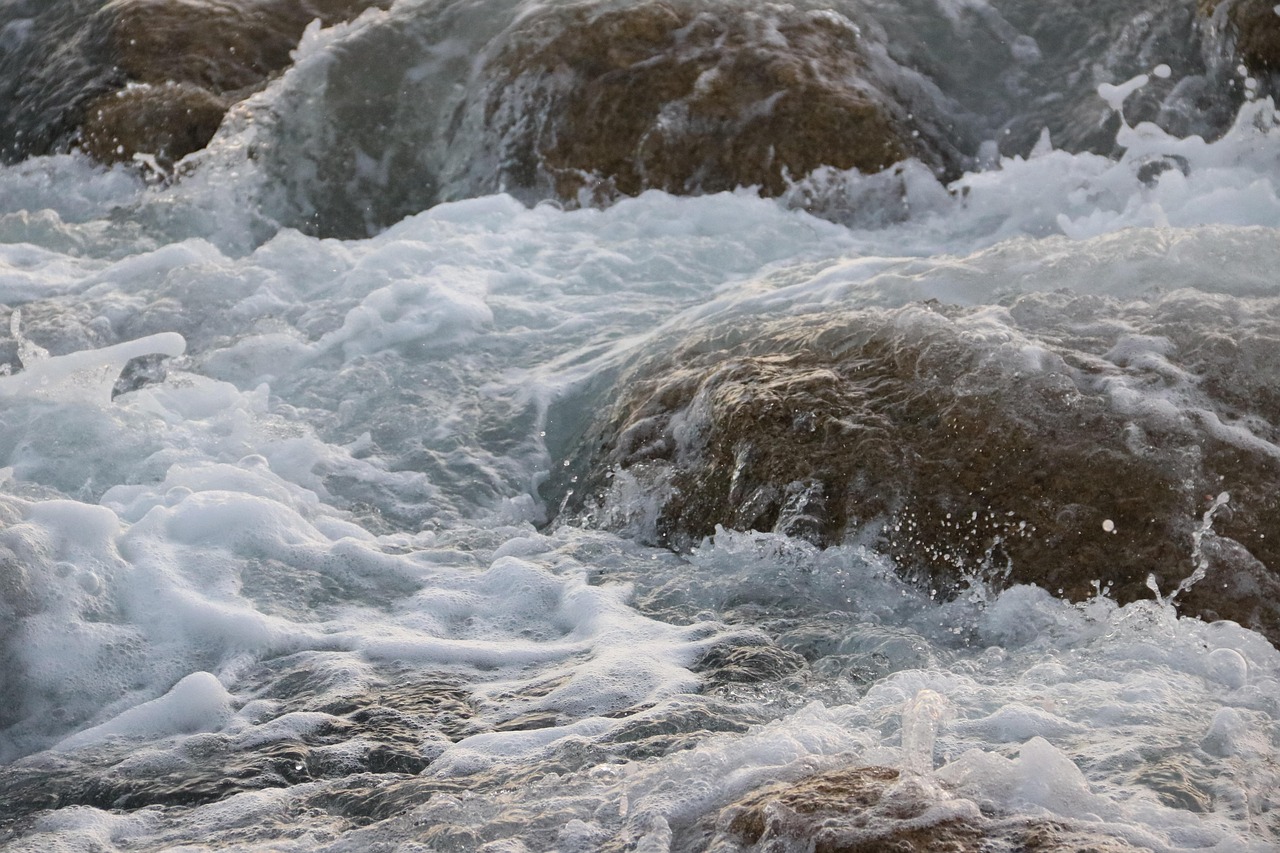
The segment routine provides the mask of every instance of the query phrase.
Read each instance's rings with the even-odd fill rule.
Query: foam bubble
[[[57,744],[54,749],[73,749],[116,736],[156,738],[166,735],[218,730],[229,720],[232,714],[232,697],[214,675],[206,672],[197,672],[185,677],[161,697],[138,705],[101,724],[81,731]]]

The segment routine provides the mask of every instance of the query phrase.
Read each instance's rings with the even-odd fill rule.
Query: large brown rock
[[[1183,599],[1189,612],[1235,620],[1280,638],[1280,579],[1280,462],[1265,449],[1280,422],[1280,328],[1274,324],[1206,336],[1199,324],[1185,320],[1179,300],[1127,310],[1108,300],[1052,294],[1023,297],[1011,305],[1009,321],[1046,349],[1036,365],[974,334],[967,309],[932,306],[837,312],[795,319],[738,323],[706,330],[639,364],[620,382],[621,393],[574,451],[548,496],[578,518],[605,525],[618,523],[620,495],[637,486],[657,500],[655,540],[680,551],[725,528],[782,532],[828,546],[857,534],[893,558],[902,571],[942,591],[959,589],[974,575],[996,584],[1035,583],[1078,600],[1093,594],[1098,580],[1121,602],[1151,597],[1147,577],[1153,572],[1166,595],[1203,560],[1214,578]],[[1158,358],[1126,355],[1116,316],[1163,338],[1177,355],[1166,376]],[[1192,375],[1209,400],[1171,418],[1158,390],[1180,371]],[[1225,490],[1232,495],[1194,555],[1194,537],[1211,498]],[[1152,392],[1145,404],[1116,389],[1121,378]],[[1264,441],[1252,444],[1226,424],[1248,424]],[[1088,333],[1065,334],[1066,317]]]
[[[216,131],[231,102],[199,86],[183,83],[163,83],[157,85],[139,84],[102,96],[90,103],[81,129],[80,148],[101,163],[128,161],[136,154],[153,154],[160,163],[173,163],[190,153],[205,147]]]
[[[1280,15],[1275,12],[1276,4],[1265,0],[1199,0],[1199,9],[1202,15],[1225,28],[1240,59],[1250,71],[1256,74],[1280,72]]]
[[[103,162],[128,161],[137,153],[151,154],[164,163],[171,163],[208,144],[228,107],[257,89],[273,74],[290,64],[290,55],[308,22],[319,18],[326,26],[350,19],[372,5],[389,5],[388,0],[112,0],[96,15],[94,25],[108,32],[107,57],[117,70],[121,88],[101,94],[85,104],[80,147]]]
[[[837,13],[768,5],[747,8],[721,3],[650,0],[621,7],[606,4],[552,7],[524,21],[490,58],[484,73],[494,79],[486,109],[488,128],[503,140],[502,165],[506,184],[526,187],[548,182],[556,195],[572,202],[582,190],[633,195],[650,188],[686,194],[756,186],[770,196],[785,190],[788,176],[799,178],[821,165],[874,172],[912,155],[945,172],[958,164],[945,139],[918,132],[907,107],[871,81],[861,35],[853,23]]]

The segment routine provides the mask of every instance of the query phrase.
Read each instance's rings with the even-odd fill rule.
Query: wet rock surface
[[[130,161],[135,153],[152,155],[162,164],[168,165],[208,144],[228,107],[260,88],[270,76],[291,64],[291,53],[308,23],[318,18],[325,26],[342,22],[379,3],[369,0],[113,0],[104,4],[50,4],[46,9],[35,10],[27,28],[34,33],[23,41],[56,41],[60,48],[33,65],[23,51],[13,51],[12,62],[26,61],[17,83],[0,92],[11,105],[4,136],[9,140],[2,153],[12,160],[77,146],[102,162]]]
[[[214,135],[230,102],[196,85],[163,82],[159,85],[138,85],[105,95],[89,104],[80,143],[83,150],[101,162],[129,161],[136,154],[151,154],[160,163],[170,164],[189,153],[203,148]]]
[[[307,24],[316,19],[327,26],[351,19],[370,6],[390,4],[363,0],[113,0],[99,13],[103,26],[108,29],[113,60],[127,87],[87,103],[82,134],[84,150],[103,162],[131,159],[134,153],[152,154],[163,162],[173,162],[207,145],[227,108],[260,87],[274,73],[291,64],[291,53]]]
[[[878,851],[972,853],[997,849],[1011,849],[1035,853],[1092,851],[1096,853],[1123,853],[1140,849],[1120,839],[1074,829],[1062,823],[1035,819],[1004,820],[980,813],[972,803],[956,803],[932,781],[893,768],[869,766],[823,772],[797,782],[775,785],[756,791],[718,813],[713,837],[706,849],[723,853],[733,850],[785,850],[798,846],[820,853],[874,853]]]
[[[1211,24],[1225,32],[1232,47],[1249,71],[1258,74],[1280,74],[1280,17],[1275,10],[1275,5],[1264,0],[1200,0],[1198,7],[1200,14],[1209,20]]]
[[[1274,321],[1242,322],[1234,335],[1205,335],[1193,318],[1201,305],[1178,296],[1124,308],[1097,298],[1052,294],[1014,299],[1003,319],[1028,339],[993,339],[978,313],[938,305],[828,313],[791,320],[734,323],[692,334],[663,354],[640,360],[618,385],[623,391],[575,450],[547,495],[567,516],[636,534],[682,552],[723,527],[784,533],[824,546],[855,539],[889,554],[903,573],[941,591],[957,590],[976,577],[993,584],[1035,583],[1079,601],[1108,586],[1119,602],[1151,597],[1149,573],[1166,596],[1198,565],[1205,565],[1216,582],[1192,586],[1184,606],[1209,618],[1229,618],[1280,636],[1280,611],[1276,609],[1280,492],[1275,485],[1280,463],[1269,449],[1280,420]],[[1213,498],[1225,490],[1231,502],[1203,518]],[[1101,323],[1101,313],[1112,310],[1127,323]],[[1217,309],[1231,311],[1230,298],[1215,297]]]
[[[767,4],[744,7],[729,0],[651,0],[633,4],[611,2],[537,5],[511,21],[462,4],[423,5],[408,19],[403,8],[345,38],[333,64],[289,97],[322,100],[327,118],[312,128],[313,110],[286,132],[306,135],[305,159],[328,180],[325,194],[313,192],[311,179],[297,170],[296,151],[286,160],[268,148],[262,155],[302,220],[295,226],[317,235],[365,235],[433,204],[504,191],[528,203],[551,199],[570,206],[602,202],[652,189],[695,195],[752,186],[773,197],[819,166],[875,172],[912,156],[947,178],[969,165],[970,141],[920,80],[903,78],[870,46],[847,8],[833,4],[812,8]]]
[[[655,189],[699,194],[752,186],[773,197],[818,167],[871,173],[913,157],[945,180],[1004,155],[1028,153],[1047,128],[1058,148],[1115,155],[1119,118],[1096,93],[1097,87],[1170,65],[1124,104],[1127,121],[1153,120],[1174,133],[1211,135],[1226,128],[1245,93],[1231,68],[1205,60],[1211,43],[1225,31],[1251,69],[1275,69],[1275,16],[1265,2],[1108,3],[1086,0],[1052,7],[1008,2],[941,10],[930,0],[909,0],[886,12],[871,4],[738,5],[727,0],[650,0],[637,4],[586,3],[478,12],[461,3],[424,4],[344,41],[328,71],[298,84],[302,90],[277,100],[281,135],[305,138],[305,156],[328,183],[379,184],[348,202],[297,189],[298,226],[328,236],[361,236],[441,201],[499,191],[575,204]],[[106,164],[148,154],[161,171],[209,142],[227,111],[292,63],[291,52],[309,21],[337,24],[389,0],[65,0],[56,4],[14,3],[0,18],[0,147],[6,161],[78,147]],[[316,127],[289,112],[289,99],[326,102],[339,126]],[[286,161],[301,155],[283,138]]]
[[[962,160],[952,139],[925,118],[930,106],[918,103],[919,121],[902,94],[875,80],[858,24],[832,10],[807,11],[771,5],[743,9],[720,3],[645,2],[620,8],[577,6],[524,20],[488,64],[485,75],[495,79],[485,117],[502,142],[505,183],[529,187],[548,180],[557,196],[573,201],[583,191],[633,195],[650,188],[688,194],[757,185],[768,196],[782,192],[789,177],[801,177],[821,165],[873,173],[913,155],[943,173],[953,173]]]
[[[77,805],[128,811],[157,805],[184,807],[220,801],[240,793],[357,776],[373,778],[379,786],[421,772],[446,745],[476,731],[466,689],[454,680],[423,678],[421,674],[359,694],[334,695],[315,682],[315,676],[302,668],[280,672],[265,688],[271,695],[294,694],[289,700],[269,703],[262,735],[239,737],[230,733],[194,734],[174,742],[172,750],[139,750],[124,739],[86,747],[49,750],[15,762],[0,770],[0,800],[12,804],[0,825],[43,811]]]
[[[524,686],[515,694],[478,697],[461,678],[432,675],[410,667],[386,670],[364,690],[353,690],[340,676],[312,665],[305,656],[266,662],[249,679],[261,705],[253,729],[177,735],[142,748],[130,737],[111,737],[97,743],[59,747],[19,759],[0,769],[0,801],[12,806],[0,816],[0,845],[46,811],[81,806],[126,813],[158,806],[179,810],[220,802],[247,793],[309,785],[302,804],[349,828],[391,819],[421,805],[435,794],[517,789],[552,773],[572,774],[608,761],[644,760],[694,748],[711,733],[741,733],[767,720],[761,709],[746,709],[713,696],[687,696],[655,706],[630,708],[612,715],[626,722],[597,743],[567,738],[536,768],[500,765],[486,771],[450,771],[436,778],[427,771],[448,746],[472,735],[548,728],[563,723],[562,716],[550,712],[515,715],[502,711],[503,701],[535,698],[560,684],[560,679]],[[736,643],[712,647],[697,667],[710,684],[756,682],[781,677],[805,665],[800,655],[776,648],[762,636],[750,635]],[[0,607],[22,599],[13,591],[22,579],[20,559],[0,551]]]

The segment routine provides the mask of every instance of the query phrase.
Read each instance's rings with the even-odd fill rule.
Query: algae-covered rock
[[[569,515],[607,526],[626,515],[625,494],[645,494],[635,507],[656,506],[650,528],[657,543],[683,551],[723,527],[785,533],[825,546],[857,537],[891,556],[903,572],[941,590],[956,589],[977,575],[994,584],[1035,583],[1078,600],[1107,585],[1121,603],[1151,596],[1146,579],[1152,573],[1166,595],[1202,560],[1214,566],[1216,582],[1195,587],[1183,603],[1191,610],[1280,634],[1279,582],[1270,567],[1280,566],[1280,460],[1225,422],[1247,423],[1269,436],[1280,419],[1275,373],[1248,369],[1275,360],[1264,353],[1275,331],[1254,330],[1233,341],[1200,340],[1195,324],[1182,321],[1176,299],[1154,314],[1152,338],[1128,339],[1097,331],[1098,310],[1121,310],[1104,300],[1053,295],[1023,297],[1010,308],[1011,326],[1041,338],[1002,340],[966,309],[931,306],[824,313],[795,319],[733,323],[691,335],[667,353],[640,361],[620,383],[621,393],[574,452],[547,495]],[[1174,407],[1158,388],[1188,374],[1211,399]],[[1039,324],[1077,315],[1082,336],[1052,335]],[[1213,498],[1225,490],[1232,500],[1216,512],[1195,553],[1196,533]],[[1179,355],[1176,364],[1142,354],[1147,346]]]
[[[875,172],[912,155],[941,171],[955,168],[958,160],[949,140],[920,132],[909,107],[873,81],[859,28],[835,11],[802,11],[790,6],[764,5],[747,9],[722,3],[647,2],[627,5],[583,5],[550,8],[520,22],[488,60],[485,74],[494,80],[485,109],[487,124],[503,140],[502,169],[508,185],[533,186],[545,180],[562,199],[575,200],[584,188],[595,192],[631,194],[654,188],[678,193],[711,192],[755,185],[771,196],[784,191],[788,177],[800,177],[820,166]]]

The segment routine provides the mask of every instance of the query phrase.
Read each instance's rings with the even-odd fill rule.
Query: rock
[[[48,24],[65,47],[44,60],[44,68],[29,69],[30,74],[48,93],[32,91],[24,104],[20,93],[14,112],[46,113],[24,117],[48,125],[12,130],[19,141],[9,146],[11,155],[42,154],[71,143],[102,162],[130,161],[135,153],[152,155],[165,167],[207,144],[228,107],[260,88],[271,75],[286,67],[307,23],[318,18],[327,26],[353,18],[366,8],[387,0],[112,0],[92,15]],[[80,90],[72,96],[58,91],[56,76],[74,78]]]
[[[776,646],[762,636],[749,643],[745,637],[740,642],[715,645],[691,667],[692,671],[700,673],[708,686],[739,683],[751,683],[781,679],[803,669],[805,661],[802,655]]]
[[[753,186],[775,196],[819,166],[877,171],[912,156],[947,177],[958,175],[972,146],[918,76],[909,81],[855,25],[836,11],[801,11],[792,6],[761,4],[747,8],[727,0],[643,0],[637,3],[601,2],[504,6],[500,15],[466,3],[402,5],[350,32],[319,62],[282,83],[260,126],[279,143],[261,145],[256,161],[272,181],[272,218],[318,236],[364,237],[434,204],[503,192],[530,204],[550,199],[571,205],[601,203],[654,188],[690,195]]]
[[[1280,17],[1275,10],[1275,4],[1266,0],[1199,0],[1198,6],[1200,13],[1214,24],[1225,29],[1234,46],[1235,52],[1251,73],[1258,74],[1280,72]]]
[[[943,134],[915,134],[925,123],[912,121],[910,108],[873,80],[858,26],[835,11],[802,11],[790,6],[762,5],[748,10],[719,3],[685,3],[651,0],[618,8],[595,6],[553,7],[526,18],[488,60],[484,75],[492,78],[484,119],[503,147],[498,156],[506,186],[533,187],[546,182],[559,198],[574,202],[581,192],[633,195],[650,188],[689,194],[758,185],[766,196],[782,193],[789,177],[798,178],[821,166],[876,172],[913,155],[941,172],[954,173],[960,159]]]
[[[1213,419],[1280,423],[1276,381],[1242,368],[1260,358],[1271,334],[1243,335],[1236,345],[1255,354],[1234,364],[1199,338],[1194,326],[1175,327],[1176,299],[1152,321],[1175,340],[1180,365],[1215,393],[1220,413],[1170,420],[1156,406],[1121,412],[1111,384],[1121,375],[1135,376],[1115,340],[1063,340],[1033,368],[1012,350],[990,349],[966,329],[966,310],[933,306],[839,312],[788,320],[742,322],[694,333],[666,354],[643,360],[620,382],[621,394],[574,451],[548,494],[550,504],[588,523],[610,524],[614,484],[627,480],[657,499],[656,542],[681,552],[715,533],[716,527],[786,533],[826,547],[856,535],[892,557],[903,573],[942,591],[962,589],[975,576],[992,584],[1035,583],[1078,601],[1093,595],[1098,580],[1122,603],[1151,596],[1146,579],[1153,572],[1166,595],[1194,568],[1193,536],[1213,495],[1228,489],[1232,501],[1215,515],[1200,549],[1216,581],[1196,586],[1183,603],[1193,613],[1231,619],[1280,637],[1279,581],[1271,567],[1280,566],[1280,463],[1262,448],[1230,440]],[[1078,316],[1084,329],[1098,310],[1124,312],[1090,297],[1025,296],[1009,309],[1014,323],[1029,331],[1045,318]]]
[[[80,805],[128,811],[158,806],[190,806],[220,801],[245,792],[330,780],[356,779],[375,786],[393,786],[423,771],[448,743],[473,732],[467,690],[457,680],[404,674],[399,682],[361,692],[329,695],[305,668],[296,669],[275,661],[284,670],[270,685],[282,693],[297,692],[282,703],[282,709],[302,711],[318,720],[314,725],[273,737],[241,739],[234,734],[208,733],[178,736],[171,741],[168,756],[160,765],[138,759],[137,743],[124,740],[42,751],[0,767],[0,798],[15,805],[0,820],[20,818],[43,809]]]
[[[110,31],[115,63],[128,87],[89,103],[82,131],[85,150],[103,162],[131,159],[134,153],[154,154],[161,162],[174,162],[208,144],[228,106],[260,88],[270,76],[290,64],[292,51],[308,23],[318,18],[325,27],[351,19],[370,6],[380,5],[379,0],[112,0],[100,13]]]
[[[77,131],[86,101],[116,87],[120,84],[107,56],[107,38],[94,15],[86,14],[81,3],[11,3],[0,6],[0,30],[6,37],[0,51],[0,163],[17,162],[25,158],[66,150]]]
[[[705,849],[715,851],[792,849],[792,845],[822,853],[874,853],[878,851],[969,853],[997,849],[1012,849],[1042,853],[1089,850],[1095,853],[1123,853],[1139,849],[1122,840],[1040,818],[1003,820],[982,815],[974,804],[954,800],[934,783],[911,773],[885,767],[871,766],[828,771],[794,782],[777,784],[752,793],[719,812],[713,837]]]
[[[100,13],[109,28],[117,65],[129,81],[145,83],[184,82],[223,94],[253,89],[271,74],[287,66],[305,26],[318,18],[326,27],[352,18],[374,3],[364,0],[163,0],[111,0]]]
[[[185,83],[162,83],[157,85],[140,84],[103,95],[88,104],[81,132],[81,149],[102,163],[131,160],[135,153],[151,154],[161,163],[172,163],[205,146],[215,133],[230,102],[201,87]]]

